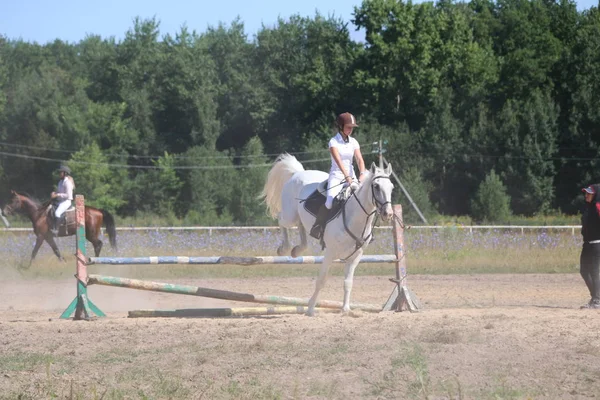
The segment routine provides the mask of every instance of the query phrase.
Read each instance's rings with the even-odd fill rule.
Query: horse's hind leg
[[[292,257],[297,257],[301,255],[303,251],[307,248],[307,239],[306,230],[302,224],[298,225],[299,236],[300,234],[301,243],[293,248],[291,254]]]
[[[94,248],[95,256],[95,257],[99,257],[100,255],[101,250],[103,246],[103,242],[101,240],[97,240],[93,242],[92,243]]]
[[[59,260],[64,262],[66,261],[62,256],[56,244],[52,235],[53,234],[47,234],[45,237],[45,239],[51,247],[54,253],[59,259]]]
[[[287,254],[290,248],[288,229],[282,226],[280,226],[281,231],[282,235],[282,241],[281,245],[277,248],[277,253],[279,256],[283,256]]]
[[[32,252],[29,264],[30,267],[40,248],[43,243],[44,239],[44,237],[40,235],[38,235]]]
[[[333,261],[333,258],[330,254],[330,252],[326,251],[324,257],[317,280],[315,286],[315,291],[310,299],[308,303],[308,309],[306,315],[311,316],[315,316],[315,308],[317,301],[319,293],[325,285],[328,275],[328,271]]]

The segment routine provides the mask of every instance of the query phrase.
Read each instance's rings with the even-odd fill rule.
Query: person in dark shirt
[[[580,259],[580,273],[589,290],[591,298],[589,302],[580,308],[593,309],[600,309],[600,203],[597,195],[600,188],[600,184],[594,184],[582,189],[585,197],[585,205],[581,220],[582,229],[583,243]]]

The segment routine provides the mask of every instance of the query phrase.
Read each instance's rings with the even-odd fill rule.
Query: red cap
[[[584,192],[590,194],[595,194],[595,191],[593,187],[591,186],[587,186],[589,187],[582,188],[582,192]]]

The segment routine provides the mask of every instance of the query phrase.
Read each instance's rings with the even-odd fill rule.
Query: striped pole
[[[226,308],[212,308],[190,309],[149,309],[128,311],[128,318],[158,318],[162,317],[171,318],[199,318],[222,317],[233,317],[256,316],[272,315],[293,314],[305,314],[308,308],[304,306],[288,307],[248,307]],[[316,310],[321,313],[335,313],[340,311],[335,309],[320,308]]]
[[[197,256],[193,257],[178,256],[152,256],[148,257],[89,257],[88,264],[132,265],[180,264],[207,265],[223,264],[230,265],[253,265],[276,264],[322,264],[324,256],[304,256],[293,258],[289,256],[267,256],[245,257],[214,256],[204,257]],[[366,255],[361,258],[361,263],[396,263],[398,259],[395,255]],[[336,263],[342,263],[345,261],[339,259],[334,261]]]
[[[265,295],[257,295],[185,285],[163,283],[108,276],[98,275],[89,275],[89,284],[95,284],[159,292],[190,295],[204,297],[235,301],[255,303],[274,304],[293,306],[308,306],[308,299],[281,296]],[[356,303],[351,305],[351,308],[371,312],[378,312],[382,311],[382,306]],[[316,307],[342,309],[342,302],[325,300],[317,301]]]

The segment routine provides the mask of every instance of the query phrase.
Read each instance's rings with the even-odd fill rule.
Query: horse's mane
[[[33,203],[37,210],[37,214],[38,216],[46,213],[50,204],[52,200],[50,199],[43,202],[41,202],[34,197],[30,195],[26,192],[19,192],[15,191],[16,194],[26,198]]]

